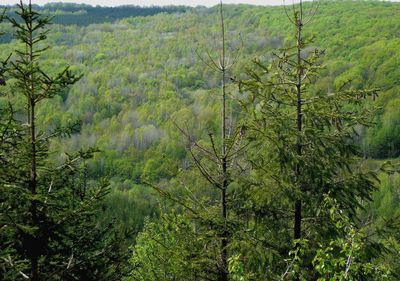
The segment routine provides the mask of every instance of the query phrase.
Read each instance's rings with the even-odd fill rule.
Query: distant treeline
[[[126,6],[111,7],[93,6],[84,4],[64,3],[50,3],[43,6],[34,5],[34,9],[42,14],[50,16],[55,16],[52,23],[67,25],[75,25],[84,26],[97,23],[112,22],[122,18],[142,16],[151,16],[160,13],[181,13],[187,11],[190,7],[180,6],[166,6],[162,7],[158,6],[144,7],[130,5]],[[9,15],[13,15],[16,9],[16,6],[5,6],[0,5],[0,10],[6,8]]]

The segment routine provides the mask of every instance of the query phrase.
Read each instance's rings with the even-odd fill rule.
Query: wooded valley
[[[26,3],[13,7],[0,6],[0,90],[0,280],[200,281],[339,280],[400,280],[400,272],[400,79],[400,3],[381,1],[320,1],[275,7],[219,4],[211,8],[174,6],[145,8],[133,6],[111,8],[59,3],[37,6]]]

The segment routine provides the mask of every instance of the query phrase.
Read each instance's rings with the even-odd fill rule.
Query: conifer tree
[[[227,87],[228,73],[232,67],[237,61],[240,49],[236,49],[229,54],[229,49],[227,45],[223,5],[222,0],[219,5],[220,30],[217,54],[217,59],[210,49],[206,49],[204,56],[196,50],[199,59],[209,68],[220,75],[220,91],[216,97],[220,102],[220,113],[221,119],[217,135],[212,132],[208,132],[208,140],[197,139],[188,131],[176,125],[186,140],[187,150],[193,161],[193,170],[197,176],[195,189],[200,190],[208,195],[202,198],[197,198],[195,192],[189,191],[187,196],[175,196],[164,189],[155,186],[147,182],[163,196],[175,202],[179,206],[183,206],[185,215],[177,221],[170,221],[169,224],[185,227],[192,224],[195,231],[186,235],[197,237],[197,241],[189,244],[184,240],[180,239],[180,231],[176,232],[176,242],[171,245],[159,244],[164,248],[160,253],[179,251],[183,257],[190,253],[189,261],[190,266],[177,269],[175,262],[164,262],[171,271],[183,271],[183,268],[190,268],[195,271],[194,280],[214,280],[225,281],[232,280],[229,276],[230,244],[234,230],[232,220],[229,215],[232,200],[230,197],[232,193],[230,186],[235,180],[235,172],[237,160],[242,148],[243,131],[234,127],[229,119],[229,96]],[[132,277],[138,276],[148,266],[155,263],[163,258],[157,256],[153,257],[148,264],[137,263],[145,252],[151,257],[155,252],[140,240],[133,257],[134,265],[140,265],[133,270]],[[160,230],[149,227],[141,237],[158,236],[164,237]],[[167,220],[172,220],[175,216],[163,215],[162,224]],[[165,276],[165,280],[173,280],[174,276]],[[181,220],[186,217],[184,225]],[[202,250],[201,245],[208,250]],[[168,235],[174,235],[170,231]],[[190,189],[185,185],[186,190]],[[161,276],[162,273],[156,270]],[[186,177],[190,177],[188,172]]]
[[[209,133],[210,141],[209,149],[200,145],[187,134],[189,143],[189,150],[197,168],[201,174],[215,189],[219,190],[220,196],[219,202],[220,208],[220,214],[222,221],[222,228],[217,236],[220,236],[220,261],[218,267],[218,281],[229,281],[229,270],[228,265],[229,255],[228,250],[231,234],[228,229],[230,206],[228,202],[229,186],[232,182],[233,171],[231,170],[238,155],[238,146],[242,136],[240,132],[233,134],[231,133],[236,129],[232,127],[232,119],[229,123],[228,116],[228,98],[227,85],[228,73],[238,58],[239,49],[229,57],[227,45],[225,20],[222,0],[219,5],[220,25],[220,45],[218,59],[214,60],[210,50],[206,50],[207,55],[207,59],[198,54],[198,56],[204,64],[212,70],[220,74],[221,78],[220,83],[221,90],[220,95],[221,103],[220,112],[221,116],[220,133],[220,142],[216,141],[212,133]],[[198,158],[204,158],[198,154],[208,155],[208,159],[205,163]]]
[[[2,136],[0,146],[1,171],[0,182],[0,228],[1,254],[0,274],[3,280],[11,280],[28,279],[33,281],[46,280],[118,280],[122,273],[120,269],[122,249],[118,249],[117,236],[108,228],[103,228],[98,225],[97,218],[101,209],[101,199],[108,193],[108,184],[106,180],[89,183],[85,177],[83,162],[94,154],[97,149],[91,149],[68,154],[62,164],[51,160],[54,153],[49,147],[51,141],[69,135],[75,131],[75,125],[53,129],[44,127],[40,122],[38,111],[44,100],[50,100],[80,79],[67,68],[55,75],[49,74],[41,64],[40,57],[48,49],[44,44],[48,32],[46,28],[51,20],[33,11],[31,3],[26,5],[21,2],[18,6],[18,19],[8,18],[16,31],[15,35],[22,45],[21,49],[17,49],[7,68],[6,76],[8,98],[5,103],[9,107],[3,108],[0,127]],[[22,100],[25,104],[23,108],[17,106]]]
[[[272,270],[283,279],[296,280],[313,280],[319,276],[313,269],[312,260],[320,242],[338,234],[326,208],[323,207],[325,195],[333,198],[351,221],[354,221],[362,202],[370,199],[377,182],[375,172],[363,169],[361,155],[353,140],[358,127],[370,125],[373,109],[365,104],[365,96],[376,95],[376,90],[356,90],[347,83],[343,84],[336,92],[317,92],[313,86],[322,67],[321,58],[326,51],[313,47],[313,38],[304,37],[304,30],[311,22],[318,9],[318,1],[306,4],[301,1],[298,5],[285,6],[286,14],[293,27],[293,45],[285,48],[279,53],[272,55],[271,63],[265,63],[258,60],[254,60],[254,68],[248,71],[249,80],[239,81],[239,86],[244,94],[243,104],[248,116],[249,140],[252,147],[248,158],[253,167],[253,178],[246,187],[255,194],[264,193],[263,202],[249,193],[249,200],[264,211],[254,214],[256,220],[264,222],[267,230],[262,235],[269,243],[268,249],[278,261]],[[288,260],[283,257],[290,254],[294,258]],[[286,265],[281,264],[284,259],[288,261]]]

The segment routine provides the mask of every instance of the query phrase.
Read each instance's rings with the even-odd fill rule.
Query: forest
[[[370,280],[400,280],[400,109],[400,3],[383,1],[315,0],[279,6],[228,5],[218,1],[211,8],[178,6],[156,7],[123,6],[111,8],[76,4],[55,3],[38,6],[23,0],[20,5],[0,7],[0,280],[171,281]]]

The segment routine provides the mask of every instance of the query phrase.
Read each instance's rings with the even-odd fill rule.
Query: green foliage
[[[321,58],[325,51],[313,47],[314,41],[303,36],[309,27],[307,14],[313,14],[313,6],[308,6],[308,10],[304,10],[300,4],[290,20],[296,28],[293,32],[294,40],[288,41],[289,46],[285,48],[278,54],[272,54],[270,63],[265,63],[255,59],[253,68],[248,69],[248,80],[239,80],[239,86],[243,94],[242,104],[246,112],[244,122],[248,130],[249,148],[246,156],[251,166],[251,178],[242,182],[243,193],[250,190],[242,200],[248,201],[249,206],[240,211],[247,213],[251,220],[257,221],[265,227],[252,226],[256,237],[260,236],[271,245],[267,247],[276,251],[274,258],[279,260],[271,270],[271,279],[276,279],[283,271],[291,279],[309,280],[318,278],[319,272],[313,270],[312,263],[313,257],[319,249],[319,243],[331,237],[342,237],[335,229],[335,222],[324,211],[323,201],[326,194],[330,194],[346,212],[347,217],[354,223],[363,201],[369,201],[377,183],[377,176],[373,170],[362,168],[359,149],[354,143],[358,128],[371,125],[374,109],[365,102],[365,98],[375,94],[376,90],[361,90],[346,83],[340,86],[336,92],[316,88],[322,68]],[[282,262],[287,255],[292,255],[294,260],[285,266]],[[254,273],[259,270],[253,267]],[[253,209],[255,204],[259,209]]]
[[[397,109],[400,104],[400,99],[395,98],[389,101],[385,107],[384,113],[378,118],[377,122],[379,125],[375,128],[369,131],[369,138],[365,140],[365,145],[367,153],[380,158],[392,158],[400,156],[400,145],[398,136],[400,132],[400,115]]]
[[[126,252],[119,247],[123,237],[112,230],[112,225],[105,227],[98,225],[100,203],[108,192],[109,181],[88,182],[83,163],[98,150],[92,148],[64,155],[64,160],[59,163],[54,163],[49,155],[49,144],[54,139],[69,135],[74,131],[74,127],[67,127],[43,130],[38,121],[36,110],[42,106],[42,102],[53,98],[80,79],[66,68],[54,76],[41,66],[41,56],[48,48],[43,46],[47,34],[46,27],[49,23],[49,19],[32,10],[31,5],[26,6],[21,3],[17,13],[19,20],[8,18],[15,29],[17,38],[23,47],[17,49],[5,71],[0,72],[7,78],[4,92],[8,94],[1,97],[2,112],[0,129],[2,134],[1,142],[0,213],[1,244],[0,255],[0,273],[3,280],[29,279],[33,281],[46,280],[119,280],[124,273],[121,263]],[[25,107],[13,106],[21,101],[25,102]],[[103,264],[109,265],[106,269]]]
[[[154,222],[147,220],[143,231],[137,238],[136,244],[133,249],[133,255],[131,259],[131,264],[133,269],[131,275],[127,280],[134,280],[149,281],[158,280],[162,281],[183,280],[205,280],[204,278],[212,278],[212,268],[206,266],[209,261],[205,260],[203,255],[198,257],[203,248],[203,243],[198,238],[198,231],[191,222],[184,216],[172,212],[172,214],[165,214],[161,216],[160,220]]]
[[[157,161],[168,143],[177,142],[176,149],[170,150],[164,159],[173,158],[178,168],[186,157],[175,126],[169,120],[177,122],[198,137],[207,137],[208,132],[215,132],[216,124],[220,123],[215,96],[208,91],[218,85],[218,77],[203,67],[193,54],[198,42],[203,45],[208,40],[200,34],[210,34],[209,30],[214,30],[215,10],[196,9],[185,14],[158,15],[153,17],[124,19],[115,23],[103,23],[82,28],[75,26],[53,25],[48,37],[53,48],[45,54],[46,63],[53,61],[57,54],[63,54],[56,64],[66,64],[67,60],[73,62],[73,68],[88,74],[60,98],[52,100],[51,105],[42,111],[41,118],[54,120],[61,126],[76,118],[83,120],[81,132],[70,139],[63,142],[60,148],[73,150],[80,146],[98,146],[105,154],[104,160],[95,162],[99,177],[106,175],[126,177],[133,181],[141,175],[146,162],[153,158]],[[378,127],[371,130],[357,130],[365,145],[366,154],[379,157],[396,156],[391,151],[396,152],[395,121],[389,116],[395,107],[388,104],[396,95],[397,59],[392,59],[399,49],[395,38],[397,22],[396,4],[385,3],[334,2],[322,3],[314,25],[310,26],[309,32],[320,35],[312,45],[326,49],[325,63],[328,67],[322,71],[321,77],[313,87],[318,91],[334,91],[350,78],[355,86],[360,83],[354,80],[359,78],[363,86],[383,87],[376,102],[382,107],[382,115],[387,110],[384,127],[377,116]],[[244,45],[241,58],[232,70],[232,76],[238,76],[251,58],[267,50],[281,47],[288,33],[288,29],[281,15],[281,9],[244,6],[234,7],[226,6],[227,34],[242,34]],[[13,43],[3,46],[2,53],[5,58],[12,48]],[[357,13],[357,27],[346,21]],[[184,122],[179,121],[184,110],[191,118]],[[232,46],[240,45],[240,40],[232,39]],[[268,25],[263,25],[261,19],[268,19]],[[356,49],[352,44],[362,46]],[[349,44],[337,44],[342,41]],[[159,172],[157,167],[153,173]],[[367,76],[361,74],[368,72]]]
[[[388,267],[383,264],[375,263],[373,259],[367,255],[368,251],[366,241],[368,241],[367,234],[365,233],[366,229],[361,229],[352,223],[340,208],[339,204],[332,199],[326,197],[324,207],[328,209],[332,220],[335,224],[336,230],[341,234],[335,239],[329,240],[320,245],[318,250],[313,260],[313,264],[321,276],[318,280],[383,280],[393,280],[393,277]]]
[[[41,53],[40,64],[44,73],[57,73],[71,63],[70,73],[86,73],[79,81],[48,99],[42,100],[36,114],[38,129],[45,138],[55,132],[71,136],[67,138],[53,138],[42,144],[48,151],[44,156],[44,171],[69,162],[66,152],[73,158],[73,151],[98,147],[102,152],[85,161],[87,165],[70,165],[74,169],[54,172],[43,178],[40,191],[45,195],[52,177],[69,178],[56,183],[63,186],[75,186],[76,181],[86,182],[89,190],[94,192],[97,188],[94,180],[110,177],[112,191],[86,215],[88,227],[74,231],[68,225],[69,232],[83,235],[81,256],[97,276],[109,277],[121,269],[116,267],[105,273],[96,269],[119,256],[105,255],[91,259],[90,238],[99,237],[93,245],[100,248],[103,230],[112,228],[119,233],[108,232],[109,253],[118,254],[127,248],[126,244],[113,245],[113,240],[122,240],[126,234],[134,244],[135,233],[141,230],[146,216],[158,217],[156,198],[141,181],[159,182],[163,191],[191,206],[201,203],[196,211],[205,212],[211,217],[194,225],[185,208],[163,200],[159,203],[168,210],[174,208],[183,213],[181,220],[170,218],[161,221],[150,219],[137,247],[144,250],[139,256],[146,260],[145,253],[151,253],[149,260],[137,268],[144,274],[160,264],[156,250],[162,251],[164,259],[171,255],[178,261],[183,261],[180,256],[151,241],[151,236],[165,233],[165,239],[194,264],[167,260],[166,266],[154,274],[168,276],[168,269],[185,281],[184,270],[198,270],[200,280],[204,267],[216,269],[218,245],[214,242],[203,255],[201,243],[209,245],[207,239],[198,244],[194,237],[214,237],[221,233],[221,222],[215,219],[218,210],[214,206],[219,197],[194,171],[176,123],[204,145],[210,134],[217,135],[220,122],[219,100],[213,93],[219,85],[219,75],[204,67],[194,54],[195,48],[217,42],[219,26],[214,23],[219,9],[195,8],[138,9],[134,7],[116,9],[64,4],[51,4],[39,9],[44,13],[57,16],[46,37],[51,48]],[[249,170],[249,165],[242,165],[244,177],[230,185],[229,203],[233,210],[229,215],[229,229],[232,240],[229,248],[231,277],[238,280],[279,280],[296,252],[291,234],[293,201],[301,197],[310,208],[304,212],[311,217],[323,206],[323,192],[340,190],[332,195],[346,214],[359,215],[360,198],[368,197],[370,185],[377,182],[373,173],[365,173],[371,168],[355,156],[348,165],[340,166],[342,152],[362,144],[364,157],[383,158],[399,156],[398,101],[400,6],[396,3],[376,1],[321,1],[320,9],[304,35],[318,35],[305,52],[309,55],[322,55],[321,50],[326,50],[322,66],[316,58],[319,74],[307,85],[305,121],[309,128],[300,136],[306,145],[307,156],[296,157],[293,147],[298,135],[294,133],[289,107],[282,106],[286,112],[279,113],[276,99],[271,110],[271,88],[259,87],[269,98],[267,102],[258,100],[254,112],[257,118],[268,112],[269,131],[254,136],[250,159],[261,169]],[[246,5],[227,5],[225,9],[228,36],[233,50],[243,43],[241,56],[228,75],[239,80],[247,78],[243,71],[248,67],[263,79],[279,79],[271,69],[278,66],[270,50],[292,45],[292,30],[283,14],[282,7],[257,7]],[[27,105],[22,95],[12,97],[11,108],[7,95],[17,82],[10,79],[2,89],[4,94],[0,100],[0,153],[1,203],[9,190],[8,184],[26,177],[27,171],[16,172],[22,164],[20,151],[29,151],[23,143],[27,136],[23,109]],[[396,219],[398,214],[398,182],[396,173],[389,176],[381,174],[381,188],[374,193],[372,202],[367,204],[363,220],[372,219],[372,224],[386,228],[384,221]],[[310,265],[318,250],[337,261],[342,260],[344,256],[334,235],[338,231],[328,213],[323,213],[324,223],[314,233],[319,239],[309,239],[303,254]],[[24,50],[23,45],[12,37],[12,24],[0,23],[0,33],[4,33],[0,47],[0,57],[6,59],[14,49]],[[379,262],[398,268],[397,258],[399,254],[398,234],[391,233],[383,242],[395,252],[380,258]],[[293,189],[293,166],[297,163],[306,164],[304,179],[310,188],[303,196]],[[377,125],[370,129],[354,125],[368,120],[355,119],[350,113],[366,113],[375,105],[379,108],[374,121]],[[327,130],[339,113],[347,115],[342,129]],[[169,222],[187,231],[194,241],[187,241],[179,230],[164,230]],[[380,88],[378,95],[360,96],[362,88]],[[60,192],[57,200],[68,198],[80,199],[77,194]],[[357,224],[350,220],[355,237],[364,237]],[[244,113],[234,105],[232,115],[239,120]],[[275,138],[267,145],[257,145],[270,134]],[[25,271],[28,261],[21,259],[16,265]],[[13,197],[17,205],[26,198],[18,193]],[[58,256],[60,261],[70,259],[70,252]],[[308,218],[306,224],[311,228],[319,223]],[[82,263],[74,275],[82,274],[86,263]],[[339,140],[346,140],[345,145],[337,147],[332,144]],[[250,61],[258,56],[260,64],[257,68]],[[43,83],[58,79],[56,75],[50,79],[34,80]],[[197,267],[199,258],[205,256],[208,260]],[[329,250],[326,241],[332,241],[335,250]],[[260,160],[260,156],[272,159],[272,163]],[[188,256],[192,243],[195,257]],[[7,255],[2,267],[11,264]],[[332,93],[332,102],[322,93]],[[153,245],[154,249],[146,249],[146,243]],[[69,127],[81,120],[74,130]],[[263,67],[267,67],[268,75],[263,74]],[[59,206],[67,208],[68,200]],[[346,170],[346,166],[354,170],[353,174]],[[87,230],[93,237],[83,236]],[[28,233],[33,229],[21,227]],[[4,79],[0,71],[0,85]],[[242,130],[248,132],[249,123]],[[45,197],[38,196],[42,204]],[[343,243],[353,238],[345,237]]]
[[[180,6],[172,6],[162,7],[158,6],[146,7],[142,7],[130,5],[125,6],[109,7],[92,6],[83,4],[65,3],[50,3],[43,6],[33,5],[33,8],[45,16],[55,16],[53,22],[58,24],[86,26],[91,24],[109,22],[113,22],[117,20],[129,17],[139,17],[152,16],[161,13],[182,13],[189,9],[188,7]],[[4,6],[0,5],[0,9],[4,8],[8,8],[8,15],[10,15],[17,9],[14,7]]]
[[[111,222],[113,222],[113,228],[117,230],[119,233],[124,234],[129,237],[129,241],[121,241],[125,247],[129,247],[137,233],[142,230],[144,223],[143,218],[148,217],[153,217],[157,215],[159,211],[156,207],[156,201],[153,195],[147,187],[136,185],[132,188],[132,184],[128,182],[111,182],[110,188],[110,192],[104,200],[103,206],[107,212],[103,212],[99,219],[101,224],[106,226]]]
[[[229,272],[231,280],[236,281],[246,281],[250,279],[246,276],[246,274],[244,268],[244,266],[240,259],[240,255],[235,255],[237,256],[231,256],[229,259]]]
[[[378,183],[376,172],[363,164],[358,144],[358,133],[371,125],[375,110],[367,98],[376,99],[377,90],[362,90],[366,75],[362,67],[353,68],[346,72],[345,64],[339,62],[330,66],[330,56],[325,69],[320,60],[325,51],[314,47],[319,41],[306,41],[300,38],[300,45],[283,49],[281,53],[264,55],[265,63],[257,60],[252,68],[248,67],[248,80],[239,80],[244,97],[241,101],[246,109],[242,129],[247,131],[249,145],[245,155],[252,168],[244,170],[245,177],[235,179],[234,173],[229,176],[234,178],[228,197],[229,205],[228,225],[229,237],[230,272],[232,280],[276,280],[280,279],[295,280],[309,280],[341,277],[356,280],[362,276],[376,276],[387,271],[380,259],[371,260],[375,243],[366,243],[364,234],[358,221],[360,210],[365,202],[371,200],[372,193]],[[208,194],[198,200],[200,186],[205,190],[211,185],[184,185],[188,193],[186,198],[184,192],[159,190],[165,197],[179,203],[185,213],[195,213],[191,221],[197,228],[197,241],[214,235],[224,226],[217,218],[217,213],[208,220],[202,220],[202,210],[208,208],[208,215],[217,210],[214,203],[218,200],[215,194]],[[300,201],[303,206],[303,239],[297,240],[292,237],[294,205]],[[327,194],[333,197],[342,213],[344,222],[350,224],[344,232],[341,223],[326,210],[325,199]],[[201,171],[207,175],[219,171],[204,157],[194,158]],[[343,271],[343,260],[348,257],[350,252],[357,252],[353,266]],[[300,116],[295,114],[299,101],[302,107],[301,117],[302,127],[299,131],[297,124]],[[209,256],[210,248],[199,253],[195,247],[190,250],[195,255]],[[201,150],[213,148],[202,140],[197,143]],[[296,99],[299,72],[301,76],[300,97]],[[153,258],[146,263],[150,266],[160,262]],[[324,33],[318,25],[309,27]],[[382,256],[383,252],[380,247],[375,253]],[[174,251],[188,251],[177,247]],[[151,237],[147,229],[143,232]],[[289,38],[286,44],[292,44]],[[241,164],[247,162],[240,159]]]

